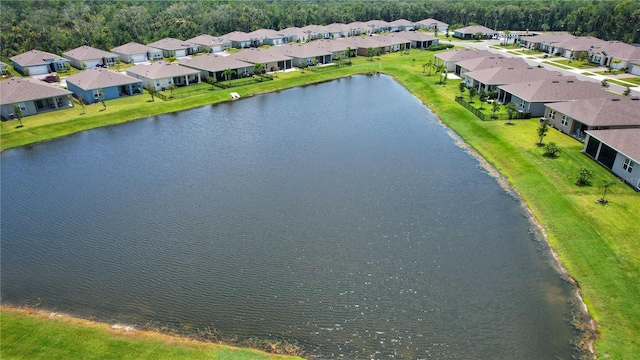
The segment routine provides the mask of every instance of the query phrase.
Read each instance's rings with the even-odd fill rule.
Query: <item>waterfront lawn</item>
[[[599,183],[605,179],[616,179],[613,175],[581,153],[582,143],[551,129],[544,142],[555,142],[562,150],[558,158],[552,159],[542,156],[542,149],[535,145],[538,124],[535,119],[514,121],[515,125],[505,125],[503,121],[481,121],[453,100],[458,93],[458,80],[448,79],[445,84],[439,84],[439,76],[422,74],[422,65],[433,58],[434,52],[413,50],[408,54],[397,53],[385,55],[371,63],[364,57],[353,58],[353,65],[326,72],[294,71],[283,73],[276,80],[232,88],[243,97],[265,92],[322,82],[357,73],[383,72],[392,76],[438,115],[440,119],[501,172],[516,189],[544,229],[550,243],[564,265],[579,284],[590,313],[598,324],[600,338],[594,345],[599,357],[615,359],[640,358],[640,249],[636,240],[639,232],[640,194],[620,182],[611,188],[607,196],[609,203],[601,206],[596,200],[603,195]],[[47,114],[25,117],[23,128],[15,129],[15,122],[2,123],[2,149],[43,140],[82,130],[228,100],[230,91],[219,90],[178,100],[149,102],[149,94],[108,101],[108,110],[101,112],[101,104],[88,106],[87,115],[77,115],[82,111],[79,107]],[[574,183],[578,172],[583,166],[594,170],[593,186],[578,187]]]
[[[301,359],[297,357],[280,356],[249,349],[243,349],[211,343],[200,342],[148,332],[136,331],[127,332],[121,329],[111,329],[110,325],[65,317],[53,317],[47,314],[39,314],[13,309],[3,308],[0,314],[1,338],[0,358],[5,359],[99,359],[103,358],[120,359],[231,359],[239,360],[248,359]]]

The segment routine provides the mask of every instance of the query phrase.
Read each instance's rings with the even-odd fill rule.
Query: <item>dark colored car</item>
[[[48,75],[41,79],[41,80],[48,83],[52,83],[56,82],[56,76],[54,75]]]

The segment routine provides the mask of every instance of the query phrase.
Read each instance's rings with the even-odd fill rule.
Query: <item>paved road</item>
[[[560,72],[564,75],[571,75],[585,81],[600,82],[604,79],[615,79],[610,77],[597,74],[593,76],[588,76],[582,75],[582,72],[591,71],[583,69],[575,69],[569,70],[561,69],[545,63],[545,62],[550,60],[541,57],[537,57],[534,59],[528,59],[533,55],[518,55],[510,53],[506,50],[490,48],[491,45],[499,45],[502,40],[486,40],[481,42],[463,41],[446,41],[443,43],[449,43],[458,46],[482,50],[487,50],[501,55],[507,57],[519,57],[524,59],[529,65],[536,66],[542,65],[546,69]],[[626,90],[626,87],[611,83],[609,83],[609,91],[621,94]],[[636,86],[631,85],[632,96],[636,96],[640,95],[640,86],[634,85]],[[607,68],[599,68],[595,71],[603,71]]]

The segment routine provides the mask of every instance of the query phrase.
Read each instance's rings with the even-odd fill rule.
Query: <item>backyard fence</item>
[[[158,92],[154,95],[163,100],[169,100],[188,97],[191,96],[206,93],[214,90],[210,88],[200,88],[198,89],[183,91],[174,91],[173,95],[170,91]]]
[[[242,79],[238,79],[230,81],[221,81],[214,83],[214,86],[218,87],[222,89],[227,89],[235,87],[247,85],[264,82],[265,81],[269,81],[274,79],[273,75],[269,74],[259,74],[255,76]]]
[[[470,111],[480,119],[483,121],[500,120],[505,120],[509,119],[508,114],[501,113],[491,114],[485,114],[482,110],[478,109],[474,106],[464,100],[464,98],[460,96],[456,96],[454,100]],[[529,112],[517,112],[512,119],[528,119],[531,117]],[[491,104],[487,104],[487,106],[491,107]]]

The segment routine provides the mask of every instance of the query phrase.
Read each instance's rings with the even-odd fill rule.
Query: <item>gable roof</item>
[[[476,25],[472,26],[469,26],[454,30],[457,32],[465,34],[475,34],[479,32],[485,34],[493,34],[498,32],[494,30],[484,26]]]
[[[287,44],[273,48],[273,51],[288,56],[298,58],[310,58],[319,56],[323,56],[331,54],[331,51],[327,50],[324,46],[318,46],[318,41],[308,43],[300,44],[291,43],[293,44]]]
[[[389,26],[406,26],[404,27],[410,26],[414,26],[415,24],[415,23],[405,19],[398,19],[388,23]]]
[[[194,46],[194,44],[181,40],[173,38],[164,38],[158,41],[148,44],[148,46],[164,50],[172,51],[176,50],[180,50],[190,48]]]
[[[542,68],[521,66],[500,66],[498,67],[493,67],[480,70],[470,71],[464,74],[468,77],[487,85],[497,85],[512,84],[543,79],[556,79],[562,77],[562,73],[555,71],[550,71]]]
[[[141,44],[134,42],[130,42],[128,43],[111,49],[112,52],[126,55],[145,54],[151,51],[160,51],[159,49],[150,47],[146,45]]]
[[[231,41],[241,42],[242,41],[250,41],[251,39],[251,35],[250,37],[247,33],[240,31],[235,31],[221,36],[224,40]]]
[[[257,63],[262,63],[264,64],[272,62],[291,60],[291,57],[281,54],[277,52],[272,49],[264,50],[253,48],[249,48],[229,56],[236,59],[254,64]]]
[[[350,32],[351,28],[346,24],[342,23],[333,23],[325,26],[329,32]]]
[[[170,77],[191,75],[200,73],[198,72],[200,71],[182,66],[162,61],[158,61],[149,65],[137,65],[126,69],[126,73],[141,76],[150,79],[162,79]]]
[[[0,82],[0,105],[3,105],[35,100],[61,96],[66,96],[72,94],[70,91],[45,83],[41,81],[29,78],[10,78],[10,79]]]
[[[636,128],[631,129],[619,129],[597,130],[587,130],[586,132],[629,158],[633,159],[635,162],[640,163],[640,129]]]
[[[116,72],[104,69],[92,69],[67,77],[66,81],[84,90],[91,90],[99,88],[104,88],[129,84],[140,83],[141,80]]]
[[[608,41],[596,45],[591,47],[591,51],[602,54],[606,56],[611,56],[623,60],[640,60],[640,47],[635,46],[617,41]]]
[[[455,64],[458,66],[469,71],[481,70],[490,68],[501,67],[515,67],[526,68],[531,67],[521,58],[516,58],[504,57],[500,55],[490,56],[482,57],[459,61]]]
[[[253,68],[253,64],[238,60],[230,56],[221,56],[213,54],[206,54],[189,59],[187,58],[179,60],[179,64],[186,67],[212,72],[224,71],[229,68],[232,69],[236,69],[249,67]]]
[[[573,101],[581,99],[591,99],[605,97],[611,97],[599,83],[588,81],[581,81],[572,76],[566,76],[555,79],[549,79],[532,81],[499,86],[499,88],[529,102],[544,102]]]
[[[444,25],[448,27],[448,24],[438,20],[432,18],[428,18],[417,22],[416,24],[419,24],[425,26],[430,26],[434,24],[437,26],[439,26]]]
[[[82,61],[99,59],[106,58],[119,57],[112,53],[108,52],[85,45],[68,51],[62,54],[65,57],[70,58]]]
[[[300,29],[304,32],[310,31],[312,35],[313,34],[323,34],[328,32],[328,31],[327,27],[318,25],[308,25],[301,28]]]
[[[389,36],[393,38],[397,38],[412,41],[432,41],[438,39],[437,37],[428,34],[423,32],[409,31],[396,32],[398,33],[386,34],[382,36]]]
[[[636,126],[640,127],[640,99],[636,97],[612,97],[607,98],[593,99],[551,103],[545,105],[548,107],[590,126]],[[640,138],[638,144],[640,148]]]
[[[486,50],[476,50],[466,48],[460,49],[452,50],[437,54],[434,56],[444,61],[451,62],[451,61],[455,62],[470,59],[491,56],[495,56],[495,54]]]
[[[217,37],[207,34],[203,34],[198,36],[197,36],[190,39],[186,40],[188,43],[206,46],[210,46],[216,44],[224,44],[225,40],[221,37]]]
[[[23,67],[28,66],[43,65],[58,61],[63,61],[68,62],[69,60],[54,54],[38,50],[30,50],[30,51],[20,54],[14,56],[9,59]]]
[[[525,41],[536,44],[543,44],[541,43],[549,44],[553,44],[565,41],[576,36],[568,34],[540,34],[524,38]]]
[[[267,29],[258,29],[247,34],[251,39],[262,38],[268,39],[272,39],[283,38],[285,35],[281,32],[275,31],[277,30]]]

